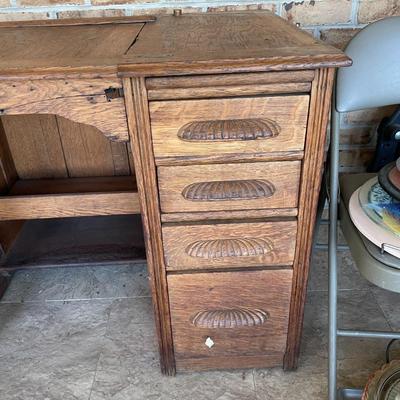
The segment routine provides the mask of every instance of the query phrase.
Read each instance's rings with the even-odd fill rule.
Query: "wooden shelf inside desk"
[[[11,188],[6,195],[0,197],[0,220],[22,220],[56,218],[87,216],[108,215],[140,214],[139,200],[134,180],[131,176],[113,177],[54,179],[18,180]]]
[[[12,271],[20,269],[59,267],[114,265],[130,263],[142,263],[146,260],[142,226],[140,215],[125,215],[123,216],[106,216],[31,220],[25,222],[18,236],[10,250],[0,262],[0,271]]]

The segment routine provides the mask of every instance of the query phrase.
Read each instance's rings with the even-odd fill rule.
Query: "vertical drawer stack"
[[[153,147],[157,168],[164,257],[166,266],[175,358],[177,369],[196,369],[250,367],[281,365],[285,353],[292,283],[292,274],[296,243],[298,198],[309,105],[309,90],[313,72],[306,71],[295,73],[271,73],[237,74],[236,80],[232,76],[201,78],[153,78],[147,80]]]

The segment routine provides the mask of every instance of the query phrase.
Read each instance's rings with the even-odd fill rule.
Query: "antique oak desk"
[[[141,214],[153,300],[162,372],[173,375],[176,369],[206,369],[284,365],[288,369],[297,367],[312,236],[320,183],[330,99],[335,67],[349,65],[350,61],[338,50],[324,45],[285,21],[267,12],[183,15],[178,11],[170,16],[4,23],[0,25],[0,114],[4,123],[0,133],[0,183],[2,190],[0,201],[1,240],[5,255],[16,233],[15,222],[60,218]],[[109,152],[99,162],[109,163],[110,153],[115,173],[99,172],[85,173],[85,164],[97,156],[105,142]],[[49,114],[56,118],[57,134],[48,119],[41,119],[40,135],[33,136],[33,123],[19,130],[14,126],[28,114]],[[79,162],[81,174],[72,173]]]

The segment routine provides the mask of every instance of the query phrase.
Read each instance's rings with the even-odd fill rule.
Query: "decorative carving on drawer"
[[[273,250],[273,246],[271,242],[265,239],[259,238],[231,238],[227,239],[203,240],[195,241],[186,247],[185,251],[189,256],[210,259],[214,259],[228,257],[245,257],[261,255],[269,253]]]
[[[261,309],[239,308],[233,308],[231,309],[220,309],[200,311],[191,318],[191,323],[198,328],[236,328],[260,326],[266,322],[269,316],[267,312]]]
[[[280,126],[275,122],[268,119],[255,118],[253,119],[238,119],[195,121],[186,124],[178,130],[178,136],[181,140],[188,141],[210,141],[214,142],[219,141],[242,141],[249,140],[266,139],[274,137],[278,135],[280,131]]]
[[[275,186],[269,181],[261,179],[250,179],[246,180],[217,181],[205,182],[200,182],[191,184],[184,188],[181,195],[187,200],[196,201],[218,201],[243,200],[265,198],[272,196],[275,192]]]

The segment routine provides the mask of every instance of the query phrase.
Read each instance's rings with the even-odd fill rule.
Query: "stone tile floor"
[[[306,307],[302,351],[298,371],[284,373],[280,368],[183,374],[171,378],[160,376],[147,277],[145,265],[129,265],[114,267],[87,267],[68,269],[47,269],[17,272],[0,304],[0,400],[148,400],[181,400],[191,398],[198,400],[267,400],[292,399],[303,400],[326,399],[327,339],[327,251],[316,250],[314,254]],[[339,255],[340,263],[340,318],[342,326],[347,328],[400,329],[400,296],[377,288],[365,281],[356,270],[348,251],[341,251]],[[362,386],[371,372],[383,363],[385,345],[383,341],[347,339],[339,341],[339,382],[346,386]],[[326,228],[322,225],[319,242],[326,240]]]

